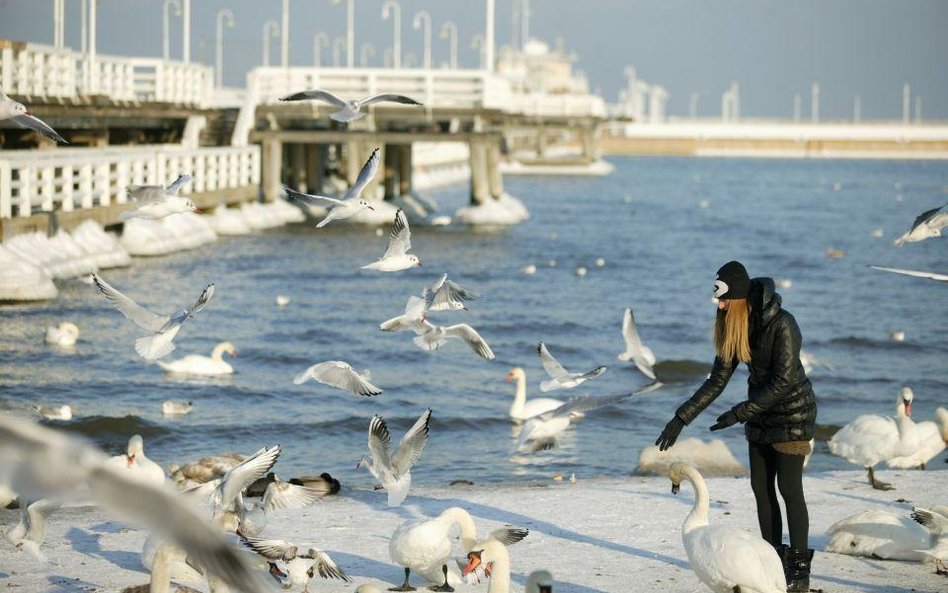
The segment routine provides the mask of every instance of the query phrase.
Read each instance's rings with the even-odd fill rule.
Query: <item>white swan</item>
[[[892,485],[875,480],[873,467],[880,462],[896,457],[912,454],[918,447],[916,424],[910,419],[911,407],[914,395],[910,388],[904,386],[900,391],[895,419],[874,415],[862,415],[840,429],[829,441],[829,447],[832,453],[845,458],[852,463],[858,464],[868,470],[868,479],[873,488],[884,490],[892,490]]]
[[[491,565],[490,578],[488,593],[510,593],[510,560],[508,551],[506,546],[495,540],[489,539],[482,542],[477,542],[468,554],[469,563],[462,571],[462,575],[466,575],[475,570],[477,567]]]
[[[412,569],[431,581],[438,582],[443,580],[444,584],[432,590],[447,591],[447,585],[456,585],[462,582],[459,574],[454,570],[449,570],[449,561],[452,549],[451,532],[454,525],[460,526],[462,545],[466,553],[470,551],[477,541],[477,531],[473,519],[469,513],[460,507],[450,507],[434,518],[411,520],[404,523],[397,528],[390,539],[389,550],[392,560],[405,568],[405,579],[401,590],[408,590],[409,577]],[[528,534],[527,530],[507,527],[492,531],[488,538],[509,545],[521,540]]]
[[[165,480],[165,474],[162,468],[158,464],[146,457],[143,446],[143,440],[141,436],[136,434],[129,439],[125,455],[113,456],[105,462],[112,466],[128,472],[129,476],[154,485],[162,485]]]
[[[158,365],[167,372],[181,374],[210,376],[233,374],[233,367],[222,359],[224,352],[228,353],[232,357],[237,357],[237,350],[231,342],[220,342],[214,348],[210,357],[193,354],[169,362],[157,361]]]
[[[545,570],[539,570],[531,573],[528,577],[525,589],[525,593],[552,593],[553,587],[553,578],[550,572]]]
[[[908,517],[906,513],[883,509],[873,509],[847,517],[831,525],[828,530],[829,540],[826,547],[827,551],[841,554],[893,560],[920,561],[924,559],[924,554],[920,551],[932,547],[932,533]]]
[[[709,493],[705,483],[699,472],[687,464],[674,463],[669,473],[672,484],[672,492],[677,493],[682,480],[686,479],[691,482],[696,498],[693,508],[682,525],[682,540],[692,569],[703,583],[717,593],[732,593],[737,590],[746,593],[786,593],[787,586],[782,564],[774,547],[758,536],[736,527],[727,525],[708,525]]]
[[[527,401],[525,370],[519,366],[511,369],[506,378],[507,383],[516,381],[514,400],[511,406],[509,414],[513,420],[522,422],[532,417],[562,406],[566,402],[551,398],[533,398]]]
[[[935,421],[924,421],[916,424],[917,436],[919,443],[918,448],[910,455],[892,458],[886,461],[886,465],[890,468],[919,468],[924,470],[927,462],[945,450],[948,439],[948,409],[940,407],[936,410]]]
[[[74,324],[70,322],[62,322],[57,326],[50,326],[46,328],[45,341],[47,344],[65,347],[75,346],[79,333],[78,327]]]
[[[635,474],[656,475],[667,475],[671,465],[675,462],[684,462],[694,467],[705,476],[740,476],[747,475],[748,471],[734,456],[727,446],[722,440],[716,439],[706,442],[694,437],[679,440],[668,450],[660,451],[658,447],[653,445],[645,447],[640,454]]]

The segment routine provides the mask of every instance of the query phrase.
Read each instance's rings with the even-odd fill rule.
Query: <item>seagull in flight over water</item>
[[[334,220],[339,220],[349,218],[359,213],[365,209],[375,210],[361,195],[366,186],[377,174],[380,164],[380,148],[375,148],[361,170],[354,184],[347,190],[342,199],[332,198],[327,196],[306,194],[284,186],[284,190],[289,198],[309,204],[319,200],[330,202],[333,206],[322,220],[315,227],[322,228]]]
[[[330,115],[330,118],[338,122],[347,123],[363,118],[368,114],[360,110],[367,106],[383,102],[391,102],[419,106],[423,105],[416,100],[401,94],[389,93],[378,94],[361,100],[352,100],[346,101],[327,91],[314,89],[295,93],[281,97],[281,101],[319,100],[327,103],[340,110]]]
[[[586,373],[569,373],[550,353],[543,342],[538,343],[538,352],[543,366],[551,378],[550,380],[544,381],[540,384],[541,391],[546,392],[558,389],[569,389],[577,386],[589,379],[595,378],[605,372],[607,367],[600,366]]]
[[[625,309],[622,327],[622,333],[626,346],[626,350],[618,355],[618,359],[625,362],[632,361],[641,372],[654,381],[656,378],[653,368],[656,362],[656,358],[650,348],[644,346],[638,333],[632,309],[630,307]]]

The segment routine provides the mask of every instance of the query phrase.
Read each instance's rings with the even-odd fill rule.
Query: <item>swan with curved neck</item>
[[[919,448],[919,443],[917,427],[910,416],[914,394],[910,387],[903,387],[898,395],[895,419],[876,415],[862,415],[840,429],[829,441],[829,447],[831,452],[867,469],[869,482],[874,489],[887,490],[894,489],[890,484],[876,480],[873,469],[876,464],[896,457],[909,456]]]
[[[525,370],[520,367],[515,367],[507,374],[506,382],[515,382],[515,392],[514,399],[509,412],[510,417],[516,421],[524,421],[534,416],[562,406],[565,402],[551,398],[534,398],[527,401]]]
[[[735,591],[762,593],[786,593],[787,586],[782,563],[774,547],[760,537],[736,527],[725,525],[709,525],[709,492],[701,475],[694,467],[680,462],[672,463],[669,474],[672,484],[672,492],[677,494],[682,481],[689,480],[695,492],[695,504],[682,525],[682,540],[692,569],[703,583],[718,593],[731,593]]]
[[[145,455],[142,436],[136,434],[131,437],[128,442],[125,455],[112,456],[108,461],[109,464],[127,470],[130,476],[151,484],[160,485],[164,483],[165,479],[164,469]]]
[[[192,375],[211,376],[233,374],[233,369],[231,365],[223,360],[223,353],[227,353],[232,357],[237,357],[237,350],[231,342],[221,342],[215,346],[210,357],[192,354],[170,362],[157,361],[158,365],[167,372]]]
[[[468,554],[469,563],[462,571],[462,575],[466,575],[475,570],[478,566],[491,564],[492,568],[490,572],[490,581],[488,593],[509,593],[510,587],[510,559],[506,546],[495,540],[486,540],[475,544]]]

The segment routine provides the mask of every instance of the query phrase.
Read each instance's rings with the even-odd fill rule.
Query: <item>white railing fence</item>
[[[180,174],[190,173],[194,179],[180,192],[184,195],[260,185],[260,147],[209,147],[189,149],[176,145],[99,148],[68,148],[51,151],[0,151],[0,218],[26,217],[39,211],[51,211],[57,208],[67,211],[127,202],[126,185],[157,184],[166,185]]]

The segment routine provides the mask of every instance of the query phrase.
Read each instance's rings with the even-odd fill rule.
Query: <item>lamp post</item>
[[[171,7],[174,7],[174,16],[182,16],[182,8],[179,0],[164,0],[163,17],[163,60],[170,60],[170,34],[169,30],[170,24],[170,13]]]
[[[354,55],[355,51],[354,44],[354,0],[345,0],[347,5],[347,31],[346,40],[347,62],[347,67],[351,69],[354,65]],[[339,4],[344,0],[333,0],[333,4]]]
[[[282,18],[281,31],[278,36],[281,37],[281,65],[285,68],[289,66],[289,0],[283,0],[282,7]],[[268,60],[266,65],[269,65]]]
[[[233,28],[235,23],[234,14],[228,9],[220,9],[217,14],[216,45],[216,87],[220,89],[223,85],[223,31],[225,24],[225,20],[227,28]]]
[[[53,5],[54,37],[54,47],[59,48],[64,47],[64,35],[65,31],[64,26],[65,11],[64,0],[54,0]]]
[[[341,51],[346,47],[347,43],[346,39],[342,37],[338,37],[334,39],[332,46],[332,52],[333,66],[337,67],[340,66],[340,57]]]
[[[495,0],[486,0],[486,7],[485,43],[486,44],[485,55],[486,67],[488,71],[493,71],[494,65],[494,57],[495,35],[494,31],[495,9]]]
[[[451,21],[447,21],[442,24],[440,32],[440,37],[443,39],[450,37],[450,44],[449,65],[450,69],[457,69],[458,37],[457,25]]]
[[[320,32],[313,35],[313,64],[318,67],[321,66],[321,49],[324,47],[328,47],[330,43],[329,37],[325,32]]]
[[[270,66],[270,54],[271,38],[272,36],[279,37],[281,36],[280,24],[273,20],[268,20],[263,25],[263,55],[262,60],[263,66]]]
[[[190,10],[191,0],[183,0],[182,19],[182,59],[184,63],[190,63]]]
[[[364,43],[361,48],[360,55],[360,66],[365,68],[368,64],[368,62],[371,57],[374,57],[376,52],[375,47],[372,43]]]
[[[424,38],[424,53],[423,66],[426,70],[431,68],[431,16],[427,11],[421,10],[414,15],[413,22],[413,29],[418,30],[421,26],[422,21],[425,21]]]
[[[479,34],[472,35],[470,47],[473,50],[478,50],[478,65],[479,69],[485,69],[485,43],[483,35]]]
[[[393,66],[396,70],[401,67],[401,9],[399,3],[395,0],[386,0],[382,8],[382,18],[388,20],[394,12],[393,21]]]

